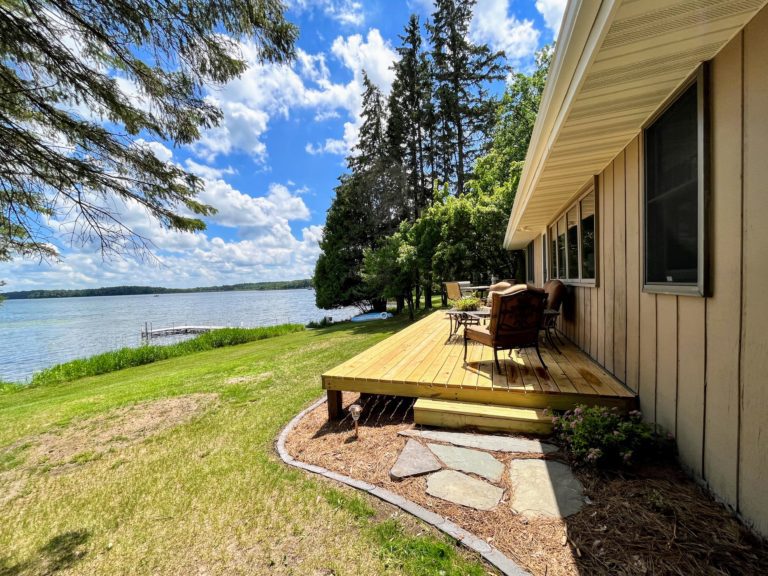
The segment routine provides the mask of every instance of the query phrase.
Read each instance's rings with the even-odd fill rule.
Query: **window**
[[[558,260],[557,275],[558,278],[565,278],[566,276],[565,272],[566,268],[565,262],[566,258],[565,256],[566,252],[566,242],[565,244],[566,235],[565,216],[557,222],[557,256]]]
[[[549,278],[551,279],[558,278],[557,267],[557,251],[556,236],[557,238],[555,227],[551,226],[549,230],[549,235],[548,235],[550,246],[550,271]]]
[[[545,243],[548,242],[549,278],[565,280],[576,283],[594,284],[596,280],[596,264],[597,246],[596,227],[597,219],[595,186],[590,186],[587,192],[581,195],[549,228]]]
[[[534,243],[532,240],[527,247],[526,254],[527,276],[526,281],[531,284],[535,283],[535,252]]]
[[[568,279],[579,279],[579,264],[578,255],[579,251],[578,242],[578,206],[575,206],[566,213],[567,233],[567,275]]]
[[[704,67],[694,81],[679,94],[670,106],[645,129],[645,252],[645,289],[649,291],[704,295],[704,259],[705,241],[704,235],[705,153],[704,91],[706,83],[703,79]]]
[[[581,233],[580,237],[581,245],[581,279],[595,279],[595,259],[596,255],[595,248],[595,195],[594,191],[590,191],[580,202],[580,211]]]

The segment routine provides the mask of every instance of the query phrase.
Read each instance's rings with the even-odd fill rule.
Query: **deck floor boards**
[[[492,348],[470,342],[466,365],[464,361],[462,329],[455,335],[449,335],[449,321],[444,311],[437,311],[322,375],[323,388],[330,390],[345,390],[419,397],[446,398],[503,405],[541,405],[566,406],[584,401],[630,408],[636,403],[636,395],[575,346],[567,341],[560,347],[561,353],[542,344],[541,350],[546,370],[533,349],[499,351],[500,372],[495,366]]]

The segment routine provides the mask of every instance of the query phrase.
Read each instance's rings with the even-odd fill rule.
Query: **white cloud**
[[[244,74],[208,97],[223,110],[224,118],[222,124],[216,128],[208,131],[191,148],[196,155],[210,163],[220,155],[240,151],[248,152],[258,163],[266,160],[267,150],[262,138],[269,128],[269,121],[275,117],[289,118],[291,110],[302,109],[315,110],[315,120],[320,121],[346,114],[348,120],[344,123],[343,134],[322,144],[308,146],[308,150],[345,155],[352,149],[357,141],[360,118],[363,69],[385,94],[389,92],[395,74],[391,68],[398,55],[377,29],[370,29],[366,36],[359,34],[336,38],[331,47],[331,54],[353,77],[346,82],[332,82],[324,53],[312,54],[299,50],[293,66],[257,63],[257,48],[251,44],[243,44],[242,51],[251,66]]]
[[[232,241],[202,233],[180,232],[161,228],[138,203],[128,202],[112,207],[119,211],[121,221],[136,233],[152,241],[157,261],[149,263],[130,258],[103,261],[93,245],[80,248],[60,247],[64,257],[62,263],[50,264],[27,260],[17,260],[0,264],[0,278],[9,280],[4,290],[65,287],[72,288],[134,283],[185,287],[264,280],[278,280],[311,277],[320,250],[318,244],[322,236],[322,226],[308,225],[294,236],[290,222],[305,220],[311,215],[301,196],[307,189],[272,183],[264,196],[252,197],[237,190],[221,179],[207,180],[200,199],[216,206],[220,213],[206,220],[227,227],[237,227],[240,239]],[[51,223],[58,227],[62,239],[71,229],[72,223]]]
[[[133,143],[138,147],[142,147],[147,149],[153,153],[160,161],[168,163],[172,159],[173,153],[171,149],[159,142],[153,141],[146,141],[143,139],[138,139]]]
[[[324,14],[342,24],[352,26],[360,26],[364,23],[365,19],[362,2],[355,0],[293,0],[288,2],[289,7],[297,11],[304,11],[314,9],[318,9],[322,10]]]
[[[547,26],[553,33],[556,39],[558,34],[565,8],[567,4],[567,0],[537,0],[535,5],[537,10],[541,13]]]
[[[421,10],[426,14],[431,16],[435,9],[434,0],[407,0],[407,5],[410,11]]]
[[[360,33],[347,37],[337,37],[332,44],[331,52],[348,69],[353,72],[353,79],[340,90],[343,101],[350,118],[343,126],[343,134],[341,138],[329,138],[318,144],[307,143],[305,150],[311,154],[329,153],[339,155],[348,155],[356,144],[362,120],[361,115],[362,108],[363,72],[364,70],[372,82],[377,85],[385,96],[389,93],[395,75],[392,64],[399,58],[390,43],[383,38],[377,29],[371,29],[365,39]]]
[[[534,26],[532,20],[519,20],[513,14],[509,14],[509,0],[478,0],[474,10],[474,16],[470,26],[470,35],[473,41],[479,43],[486,43],[496,50],[504,50],[508,61],[514,65],[532,56],[537,48],[540,33]]]

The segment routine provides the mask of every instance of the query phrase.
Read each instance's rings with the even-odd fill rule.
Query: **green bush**
[[[307,323],[306,327],[311,329],[322,328],[327,327],[333,324],[332,318],[325,316],[319,321],[312,320]]]
[[[673,440],[671,436],[663,437],[642,421],[642,414],[635,409],[627,415],[621,414],[617,408],[591,407],[580,405],[575,409],[553,418],[554,430],[558,439],[576,463],[598,466],[627,466],[652,456],[668,457],[672,452]]]
[[[31,381],[30,386],[55,384],[151,363],[167,359],[228,346],[236,345],[283,335],[304,330],[304,326],[297,324],[284,324],[282,325],[258,328],[225,328],[202,334],[194,338],[171,345],[150,345],[146,344],[136,348],[124,348],[83,359],[78,359],[51,367],[35,374]]]
[[[482,300],[475,296],[464,296],[457,300],[448,300],[451,307],[457,310],[462,311],[473,311],[478,310]]]

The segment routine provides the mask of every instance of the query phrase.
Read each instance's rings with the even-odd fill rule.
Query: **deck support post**
[[[342,392],[338,390],[327,390],[327,397],[328,417],[329,421],[338,420],[341,418],[343,410],[342,401]]]

